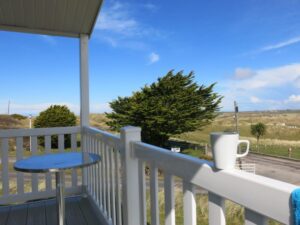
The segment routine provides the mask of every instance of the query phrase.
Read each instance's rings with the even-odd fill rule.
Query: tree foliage
[[[76,124],[76,117],[74,113],[69,110],[67,106],[57,105],[51,105],[49,108],[44,111],[43,111],[35,118],[34,123],[34,127],[37,128],[58,127],[62,127],[75,126]],[[57,148],[58,146],[58,139],[57,134],[56,136],[52,136],[51,144],[53,148]],[[70,135],[65,135],[65,147],[70,147]],[[40,140],[40,144],[41,144],[45,143],[43,139],[38,139]]]
[[[256,137],[257,141],[257,145],[259,143],[259,139],[266,134],[266,125],[260,122],[260,123],[255,124],[251,125],[251,134]]]
[[[150,85],[145,85],[140,91],[134,92],[132,96],[128,97],[119,97],[110,103],[113,112],[106,115],[111,120],[107,123],[112,129],[117,130],[124,126],[130,125],[134,126],[138,126],[142,128],[142,140],[148,143],[163,146],[170,136],[196,130],[208,124],[217,116],[217,112],[222,98],[217,93],[213,92],[214,84],[212,84],[207,87],[203,85],[199,86],[194,80],[194,72],[184,75],[182,71],[175,73],[170,70],[166,75]]]

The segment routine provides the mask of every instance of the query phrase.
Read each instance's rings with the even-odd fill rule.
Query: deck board
[[[18,205],[16,206],[12,206],[9,213],[7,223],[7,225],[26,225],[27,219],[27,215],[28,205]]]
[[[56,204],[55,198],[49,200],[45,200],[27,203],[25,204],[6,206],[0,206],[0,225],[57,225]],[[66,225],[101,225],[99,220],[90,204],[89,200],[85,198],[77,196],[79,197],[71,197],[66,199]]]
[[[0,207],[0,224],[6,224],[10,209],[10,207],[8,206],[4,207]]]
[[[27,224],[34,225],[39,225],[46,224],[46,216],[45,203],[44,201],[41,201],[37,202],[28,204],[27,219]]]

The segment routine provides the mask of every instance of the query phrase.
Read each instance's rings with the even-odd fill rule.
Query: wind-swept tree
[[[186,75],[182,71],[175,73],[170,70],[166,75],[150,85],[146,85],[139,91],[135,92],[129,97],[120,97],[109,104],[112,109],[112,113],[108,113],[107,117],[111,120],[107,123],[112,129],[117,130],[126,125],[138,126],[142,128],[142,141],[159,146],[164,146],[170,136],[200,129],[211,122],[217,115],[222,97],[213,91],[215,83],[208,86],[203,85],[199,86],[194,80],[194,73],[192,72]]]

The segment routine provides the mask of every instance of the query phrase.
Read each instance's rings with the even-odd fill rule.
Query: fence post
[[[135,141],[141,141],[141,128],[128,126],[121,129],[121,137],[122,149],[121,153],[122,165],[123,176],[122,176],[123,206],[123,213],[124,225],[140,225],[141,218],[141,213],[142,207],[140,207],[140,199],[139,190],[140,192],[139,183],[139,165],[138,160],[134,157],[131,143]]]

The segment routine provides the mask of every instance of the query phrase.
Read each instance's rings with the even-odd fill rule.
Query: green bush
[[[49,108],[39,114],[36,118],[34,122],[34,127],[37,128],[62,127],[75,126],[76,124],[76,117],[74,113],[69,110],[67,106],[55,105],[51,105]],[[51,144],[52,148],[57,148],[58,146],[58,137],[59,136],[55,135],[51,137]],[[71,139],[70,135],[65,135],[65,146],[66,148],[70,147]],[[44,145],[44,139],[39,137],[39,141],[40,145]]]
[[[19,120],[23,120],[27,118],[27,117],[20,114],[11,114],[13,115],[9,115],[13,118]]]

